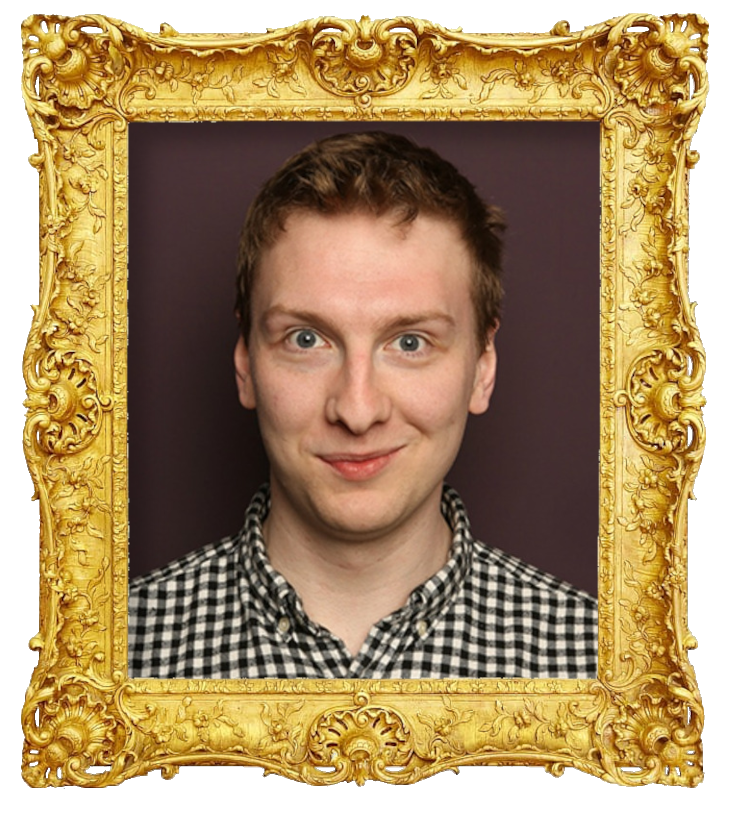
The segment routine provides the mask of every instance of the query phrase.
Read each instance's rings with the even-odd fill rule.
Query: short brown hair
[[[470,181],[432,149],[419,146],[404,136],[379,131],[336,135],[314,142],[293,156],[262,187],[249,208],[241,236],[238,261],[236,311],[244,338],[248,343],[251,324],[250,297],[262,251],[275,242],[290,215],[301,210],[329,215],[363,210],[378,216],[397,212],[400,224],[412,222],[420,213],[440,217],[457,224],[474,261],[474,275],[471,294],[475,310],[479,345],[484,349],[489,329],[499,324],[503,290],[501,280],[502,231],[506,227],[502,211],[483,202]]]

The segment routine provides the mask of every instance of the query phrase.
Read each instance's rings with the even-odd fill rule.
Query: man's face
[[[263,255],[252,294],[252,327],[248,347],[240,339],[235,356],[240,402],[256,410],[271,469],[273,505],[287,511],[315,533],[345,540],[373,540],[402,529],[432,505],[437,513],[442,483],[459,450],[468,414],[486,411],[494,381],[496,363],[492,331],[487,349],[480,353],[471,294],[472,262],[455,224],[422,214],[409,225],[398,226],[392,217],[357,213],[327,216],[314,213],[300,213],[289,216],[285,230]]]

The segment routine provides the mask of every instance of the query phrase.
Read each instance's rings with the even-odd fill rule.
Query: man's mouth
[[[367,479],[375,475],[390,464],[392,460],[401,448],[400,447],[387,450],[374,451],[362,454],[348,453],[340,453],[320,456],[320,458],[336,472],[344,478],[351,481],[358,481]]]

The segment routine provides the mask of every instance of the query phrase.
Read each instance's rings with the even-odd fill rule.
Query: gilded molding
[[[691,371],[692,358],[680,350],[671,348],[667,350],[657,350],[639,358],[633,364],[629,379],[629,392],[627,398],[629,406],[629,419],[633,436],[645,448],[664,452],[684,451],[698,444],[699,432],[702,428],[701,411],[705,401],[701,393],[701,383]]]
[[[308,753],[313,766],[332,766],[336,768],[337,780],[354,780],[361,785],[369,778],[380,780],[393,780],[400,772],[394,768],[403,767],[406,774],[415,756],[411,731],[401,714],[390,707],[370,705],[370,695],[358,693],[355,698],[355,707],[331,709],[317,718],[309,729]]]
[[[320,26],[311,41],[310,58],[311,71],[316,81],[330,94],[355,97],[363,104],[369,104],[372,97],[391,94],[403,90],[418,66],[418,38],[412,24],[399,31],[398,21],[373,21],[363,16],[359,23],[352,21],[336,21],[337,32],[334,25]]]
[[[40,287],[23,362],[28,394],[24,445],[40,508],[41,626],[30,643],[40,654],[23,709],[23,776],[31,786],[107,786],[156,769],[169,778],[184,764],[254,765],[312,785],[373,779],[404,784],[468,764],[531,764],[558,775],[571,766],[620,785],[657,783],[695,786],[701,779],[702,704],[687,652],[697,645],[686,624],[687,504],[705,445],[701,391],[705,359],[688,292],[688,172],[699,158],[689,145],[707,98],[707,23],[698,15],[653,16],[633,14],[574,32],[562,21],[545,34],[468,35],[413,18],[350,21],[325,16],[261,34],[184,36],[165,23],[156,34],[101,16],[30,16],[22,25],[24,100],[39,148],[31,159],[40,179]],[[139,121],[240,121],[249,119],[362,121],[593,120],[601,125],[601,306],[599,518],[600,663],[598,680],[528,679],[392,680],[131,680],[126,669],[127,533],[127,125]]]
[[[121,750],[125,737],[123,722],[115,717],[114,688],[109,684],[91,682],[89,678],[70,674],[63,681],[53,676],[24,706],[23,719],[27,742],[23,763],[23,778],[32,786],[56,786],[73,783],[83,786],[95,786],[94,779],[85,771],[91,766],[103,764],[121,765],[126,759]]]
[[[706,24],[700,18],[693,16],[670,15],[659,20],[645,18],[639,21],[647,27],[647,31],[638,33],[624,30],[614,72],[614,77],[625,97],[630,100],[635,100],[643,108],[679,101],[677,107],[682,112],[688,108],[696,108],[699,102],[703,104],[706,91],[706,77],[704,67],[707,57],[708,37]],[[697,81],[697,87],[692,95],[689,86],[689,77]]]

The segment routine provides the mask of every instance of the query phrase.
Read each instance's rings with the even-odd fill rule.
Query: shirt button
[[[419,620],[417,624],[417,631],[419,635],[423,637],[427,633],[428,629],[428,623],[424,620]]]
[[[282,616],[278,622],[278,631],[283,634],[287,633],[290,629],[290,619],[286,616]]]

